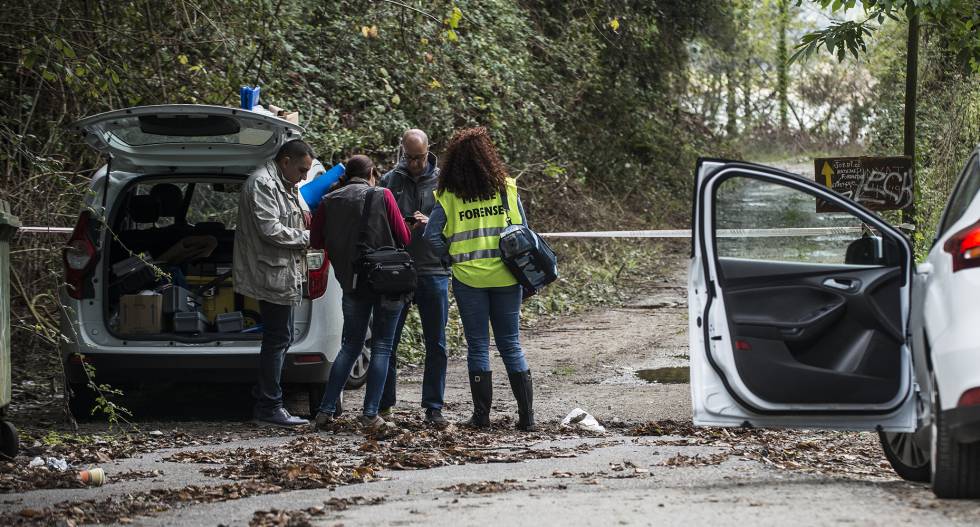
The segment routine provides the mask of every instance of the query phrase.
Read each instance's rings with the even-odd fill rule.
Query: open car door
[[[905,236],[863,207],[838,194],[794,174],[762,166],[736,162],[701,160],[698,165],[693,220],[693,243],[688,285],[691,380],[694,420],[697,425],[724,426],[746,425],[865,430],[914,431],[916,391],[906,333],[909,305],[911,249]]]

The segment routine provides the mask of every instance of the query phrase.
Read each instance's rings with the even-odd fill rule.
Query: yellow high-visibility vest
[[[506,213],[498,193],[488,200],[464,200],[447,191],[442,193],[437,191],[435,197],[445,211],[447,221],[442,233],[448,242],[454,278],[471,287],[485,288],[510,286],[516,284],[516,280],[500,258],[499,243],[500,234],[507,226]],[[517,205],[517,187],[514,179],[507,177],[506,181],[510,220],[514,224],[524,223]]]

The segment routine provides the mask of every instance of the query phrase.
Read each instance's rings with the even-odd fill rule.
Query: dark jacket
[[[380,182],[380,186],[390,189],[404,218],[411,217],[417,210],[429,217],[436,202],[434,195],[437,185],[439,171],[434,153],[429,152],[428,166],[425,172],[417,178],[413,178],[402,163],[384,175]],[[438,256],[424,239],[422,228],[411,229],[412,239],[407,249],[413,258],[419,275],[449,275],[450,271],[447,258]]]
[[[372,201],[365,231],[364,244],[371,249],[387,246],[395,246],[395,242],[386,212],[383,189],[377,189],[369,185],[363,179],[353,178],[349,184],[328,194],[320,205],[323,209],[325,225],[330,226],[345,226],[341,228],[324,228],[324,245],[338,281],[345,292],[352,292],[354,288],[354,263],[360,255],[359,249],[362,213],[366,195],[370,195]]]

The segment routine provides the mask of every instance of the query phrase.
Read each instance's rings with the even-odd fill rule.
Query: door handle
[[[829,278],[823,281],[823,286],[840,291],[851,292],[858,290],[860,286],[860,281],[855,279],[847,278]]]

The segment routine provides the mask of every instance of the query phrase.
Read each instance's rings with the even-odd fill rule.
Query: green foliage
[[[400,134],[410,126],[427,130],[437,155],[455,128],[488,125],[520,187],[537,228],[590,226],[597,222],[648,226],[686,220],[690,172],[698,155],[721,155],[725,145],[702,126],[702,115],[680,104],[687,87],[689,42],[731,33],[725,0],[696,0],[684,3],[642,0],[556,2],[545,0],[201,0],[92,2],[81,0],[53,2],[16,2],[0,10],[0,83],[6,96],[0,100],[0,199],[7,199],[25,224],[73,226],[88,179],[101,162],[69,125],[77,118],[109,110],[147,104],[198,103],[237,106],[240,85],[261,85],[263,103],[298,111],[308,139],[327,165],[359,152],[374,157],[380,166],[391,166]],[[60,281],[59,240],[21,237],[13,268],[15,320],[34,319],[48,330],[41,337],[28,330],[35,323],[15,323],[15,349],[30,357],[35,348],[54,349],[58,304],[51,285]]]
[[[980,73],[980,14],[973,0],[860,0],[817,0],[821,7],[830,11],[844,13],[859,6],[863,9],[864,17],[860,19],[833,22],[827,27],[804,35],[790,60],[806,59],[823,49],[842,62],[849,53],[855,58],[868,51],[868,40],[876,30],[888,21],[901,22],[903,16],[919,15],[940,35],[941,45],[949,53],[957,58],[962,66]],[[798,6],[803,0],[797,0]]]
[[[931,249],[942,212],[951,191],[971,152],[980,142],[980,86],[977,82],[977,74],[963,70],[958,56],[952,55],[941,39],[927,39],[921,49],[917,122],[916,224],[915,247],[920,260]],[[872,71],[880,94],[869,134],[868,155],[891,155],[902,150],[903,140],[905,55],[902,46],[905,37],[903,28],[894,26],[883,30],[873,51]]]
[[[129,424],[128,418],[132,417],[132,413],[126,408],[118,404],[111,399],[115,396],[120,396],[124,393],[119,389],[107,384],[96,382],[96,371],[94,366],[84,360],[84,356],[80,356],[83,369],[87,379],[86,384],[87,388],[95,394],[94,400],[94,404],[90,411],[91,416],[101,415],[105,417],[111,429],[121,421]]]

